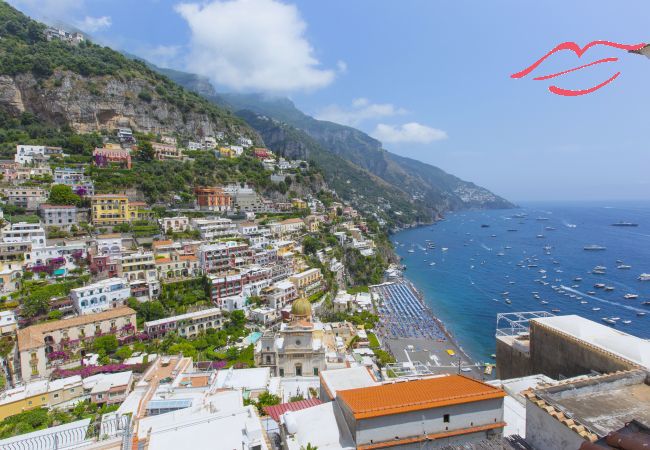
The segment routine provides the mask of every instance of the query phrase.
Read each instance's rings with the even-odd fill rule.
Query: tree
[[[246,322],[246,318],[244,312],[240,310],[236,310],[231,313],[230,318],[231,326],[238,328],[239,328],[243,327]]]
[[[49,307],[49,299],[38,296],[31,296],[23,301],[23,305],[21,314],[29,318],[44,314],[48,311]]]
[[[198,352],[194,346],[188,342],[182,342],[174,344],[170,347],[168,353],[171,354],[178,354],[182,353],[186,357],[190,357],[194,359],[198,356]]]
[[[78,195],[73,192],[71,187],[66,185],[55,185],[51,187],[50,195],[48,201],[49,204],[58,205],[79,205],[81,199]]]
[[[108,335],[100,336],[96,338],[93,342],[93,349],[97,352],[102,352],[106,354],[110,354],[114,353],[117,349],[119,345],[116,335],[108,334]]]
[[[315,238],[311,236],[306,236],[303,241],[303,249],[305,254],[315,254],[318,250],[320,246],[320,242]]]
[[[279,396],[272,394],[266,391],[260,394],[257,400],[257,407],[260,414],[264,414],[263,408],[266,406],[270,406],[279,404],[281,400]]]
[[[305,446],[301,446],[301,449],[299,450],[318,450],[318,447],[313,445],[310,443],[309,443]]]
[[[130,347],[128,346],[122,346],[124,347],[120,347],[115,353],[115,357],[116,355],[122,361],[130,357],[133,353]]]
[[[155,157],[155,152],[152,145],[149,141],[141,141],[138,145],[138,151],[137,155],[139,160],[144,161],[152,161]]]

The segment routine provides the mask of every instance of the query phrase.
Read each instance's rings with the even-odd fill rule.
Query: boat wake
[[[565,291],[580,295],[584,297],[588,298],[607,304],[621,307],[628,310],[638,312],[646,312],[647,310],[611,301],[599,298],[599,297],[592,296],[578,290],[569,287],[564,285],[560,285]]]
[[[492,251],[492,248],[491,248],[486,245],[482,243],[481,242],[481,247],[486,250],[488,251]]]

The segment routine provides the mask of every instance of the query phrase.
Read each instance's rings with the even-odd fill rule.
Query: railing
[[[130,416],[126,415],[116,416],[102,422],[98,422],[91,424],[74,427],[13,441],[9,443],[3,443],[0,440],[0,447],[4,450],[60,450],[79,446],[85,442],[90,442],[101,441],[111,439],[120,439],[122,442],[121,448],[128,450],[130,447],[131,427]]]

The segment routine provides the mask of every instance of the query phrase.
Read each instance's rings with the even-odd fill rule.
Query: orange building
[[[200,209],[203,210],[217,211],[224,212],[230,210],[232,206],[232,200],[230,196],[225,193],[221,187],[197,187],[194,191],[196,198],[196,202]]]

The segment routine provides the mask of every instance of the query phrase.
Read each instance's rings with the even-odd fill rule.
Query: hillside
[[[413,159],[400,156],[383,149],[379,141],[356,129],[330,122],[317,120],[299,111],[290,100],[269,98],[259,95],[221,94],[216,100],[226,107],[230,107],[237,111],[250,110],[286,123],[303,131],[324,148],[367,170],[388,183],[408,193],[410,197],[422,200],[424,204],[436,211],[443,212],[451,210],[474,208],[507,208],[513,206],[510,202],[473,183],[465,181],[445,172],[439,168]]]
[[[217,94],[205,78],[187,73],[156,68],[189,89],[196,90],[216,104],[234,111],[248,122],[263,138],[268,147],[288,157],[313,159],[321,162],[326,179],[343,197],[369,209],[384,204],[397,209],[398,216],[392,215],[396,222],[428,221],[448,211],[475,208],[508,208],[514,205],[486,189],[447,173],[435,166],[394,154],[383,149],[379,141],[356,129],[330,122],[317,120],[298,110],[292,102],[285,98],[271,98],[256,94]],[[359,190],[357,185],[351,188],[346,180],[356,178],[343,174],[348,171],[366,174],[367,189]],[[331,156],[339,156],[334,161]]]
[[[44,34],[46,27],[17,11],[4,2],[0,2],[0,109],[15,117],[28,112],[47,124],[69,126],[78,132],[83,133],[112,129],[118,126],[129,126],[141,132],[192,137],[215,134],[218,130],[234,136],[243,135],[259,140],[255,132],[229,111],[219,107],[149,68],[142,62],[128,58],[116,51],[85,41],[73,44],[55,39],[48,41]]]

